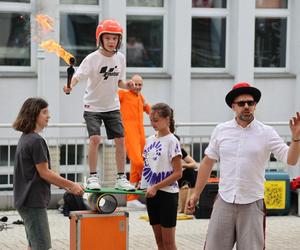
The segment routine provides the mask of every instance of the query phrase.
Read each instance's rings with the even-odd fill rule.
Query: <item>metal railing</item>
[[[44,133],[49,149],[52,169],[66,178],[77,181],[83,181],[84,177],[87,173],[87,155],[89,142],[84,123],[58,123],[56,124],[50,124]],[[180,136],[182,145],[198,163],[202,159],[205,148],[208,144],[212,130],[218,124],[214,122],[208,123],[176,123],[176,133]],[[0,124],[0,190],[12,189],[12,182],[14,159],[14,154],[20,133],[14,133],[10,134],[5,131],[12,131],[11,124]],[[99,151],[99,157],[98,168],[101,178],[105,185],[111,185],[113,181],[112,177],[115,173],[114,144],[104,136]],[[288,122],[270,122],[265,124],[271,125],[278,129],[280,134],[287,143],[290,139]],[[283,164],[270,159],[268,168],[277,169],[286,168]],[[153,133],[150,125],[145,125],[146,134],[149,135]],[[217,163],[213,170],[218,170]],[[128,170],[129,164],[127,164],[127,172]]]

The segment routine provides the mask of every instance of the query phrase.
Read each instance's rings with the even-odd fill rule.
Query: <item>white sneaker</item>
[[[115,188],[120,190],[131,191],[135,191],[135,187],[131,184],[130,183],[127,179],[125,175],[121,175],[123,176],[118,176],[116,181]]]
[[[134,208],[146,208],[146,206],[138,200],[130,200],[132,201],[127,201],[127,207]]]
[[[91,174],[87,180],[87,188],[90,189],[101,189],[100,181],[98,176],[97,174],[93,174],[92,176]]]

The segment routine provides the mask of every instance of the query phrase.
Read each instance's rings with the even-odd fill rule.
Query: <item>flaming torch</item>
[[[55,53],[55,54],[61,58],[69,65],[70,65],[70,60],[73,56],[74,59],[74,56],[70,53],[66,51],[63,47],[53,40],[50,39],[50,40],[43,41],[39,46],[45,49],[46,51]]]
[[[69,60],[70,64],[68,65],[70,65],[67,69],[67,87],[70,88],[71,82],[72,77],[75,71],[74,69],[75,59],[76,58],[72,57]],[[65,93],[68,95],[71,93]]]
[[[65,61],[69,66],[67,69],[67,87],[70,88],[71,80],[73,75],[75,71],[74,69],[75,59],[73,55],[65,50],[62,46],[50,38],[49,40],[43,41],[39,44],[39,46],[49,52],[50,52],[54,53]],[[46,15],[40,14],[35,16],[35,19],[38,24],[38,29],[46,33],[54,31],[53,27],[54,23],[53,19]],[[71,93],[67,93],[65,94],[69,94]]]
[[[75,71],[74,69],[75,59],[73,55],[65,50],[64,48],[53,40],[49,40],[42,42],[40,45],[40,47],[44,48],[46,51],[55,53],[55,54],[61,58],[69,65],[70,65],[67,69],[67,83],[68,89],[70,86],[72,77]]]

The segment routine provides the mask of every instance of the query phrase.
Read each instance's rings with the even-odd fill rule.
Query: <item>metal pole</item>
[[[45,81],[44,76],[45,78],[45,69],[44,64],[45,54],[44,49],[40,48],[38,48],[38,52],[37,57],[38,60],[37,65],[38,74],[37,75],[37,96],[43,96],[43,88]]]

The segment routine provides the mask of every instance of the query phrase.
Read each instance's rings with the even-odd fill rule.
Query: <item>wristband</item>
[[[296,139],[292,138],[292,141],[295,142],[300,142],[300,139]]]

